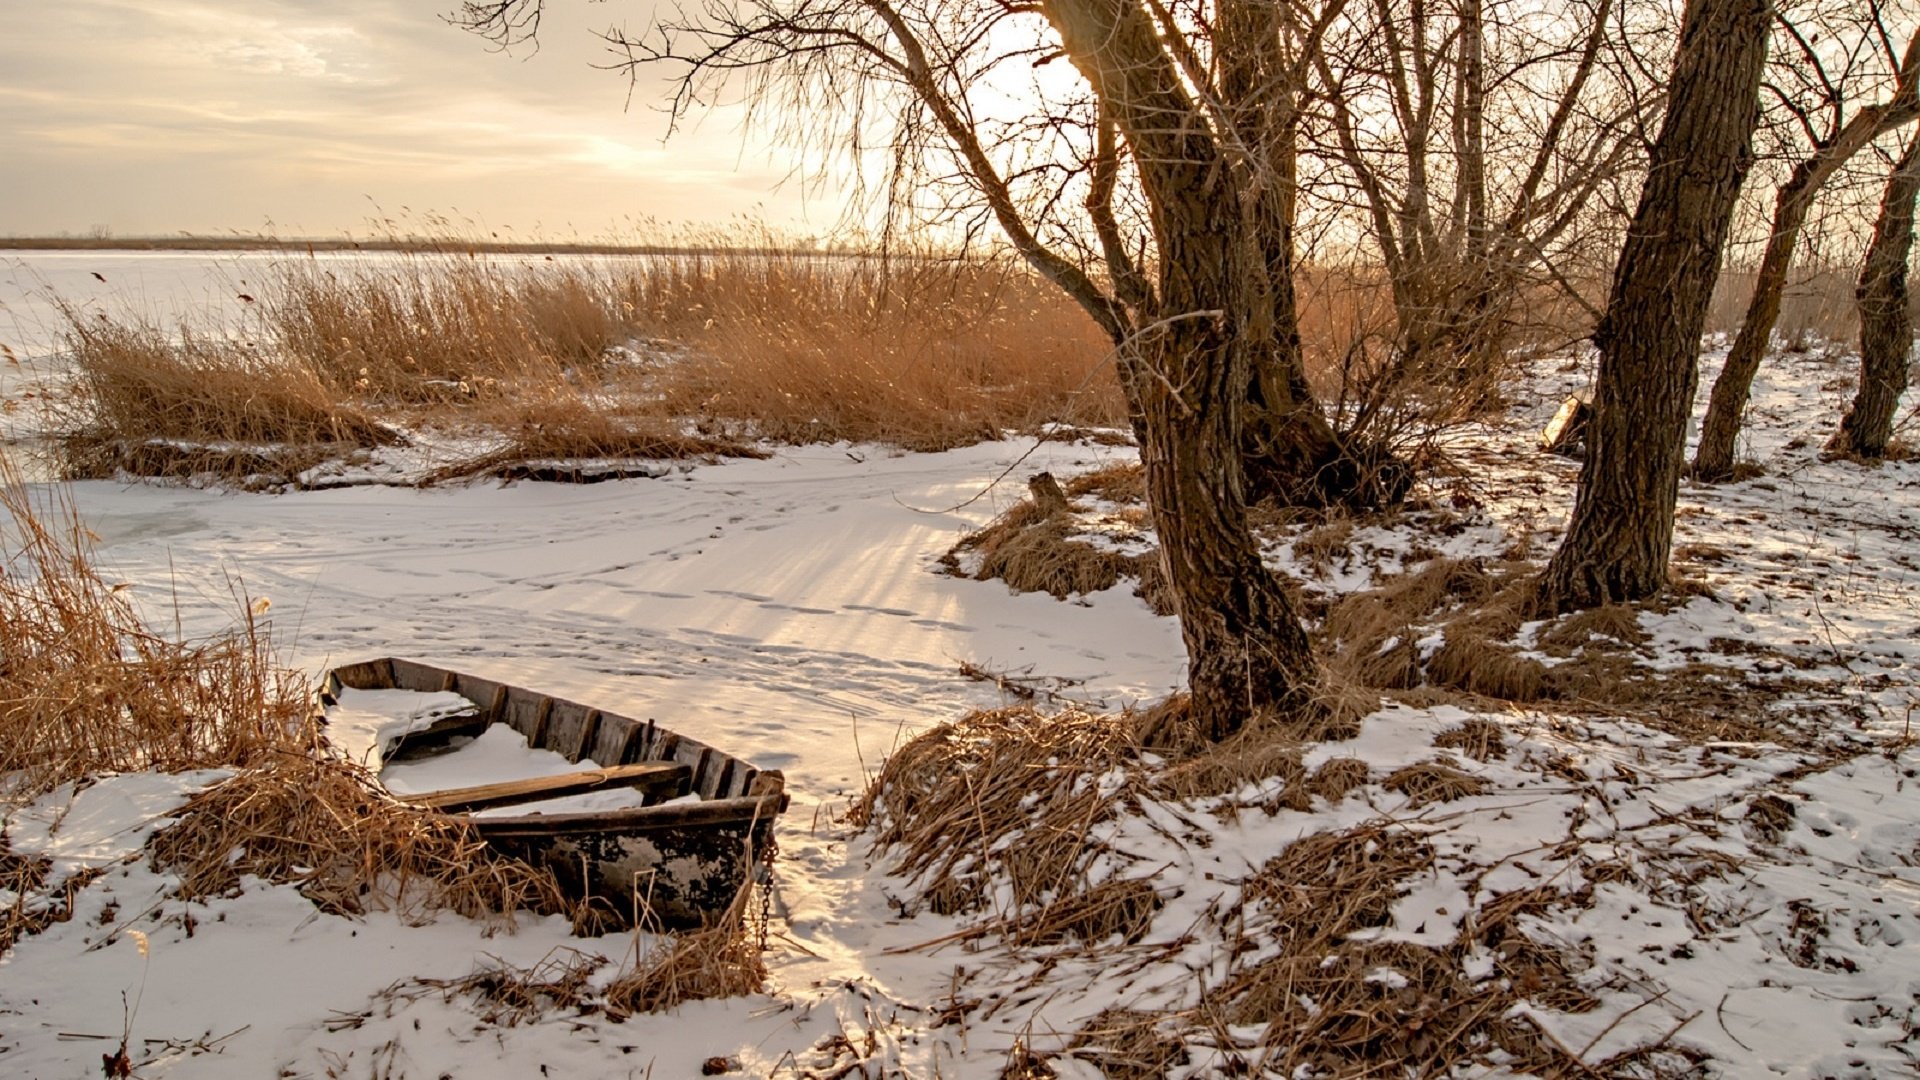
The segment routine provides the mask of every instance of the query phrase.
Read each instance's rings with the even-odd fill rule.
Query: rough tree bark
[[[1260,560],[1248,527],[1242,462],[1243,416],[1255,358],[1271,347],[1271,291],[1257,234],[1235,224],[1252,214],[1259,191],[1248,183],[1260,163],[1232,155],[1203,134],[1202,113],[1160,43],[1153,21],[1133,0],[1045,0],[1043,11],[1133,149],[1159,255],[1158,329],[1135,340],[1129,348],[1146,440],[1141,449],[1149,498],[1189,657],[1191,713],[1217,739],[1232,733],[1254,710],[1299,708],[1316,672],[1304,631],[1286,591]]]
[[[1909,379],[1909,362],[1914,342],[1908,292],[1909,260],[1915,232],[1916,197],[1920,197],[1920,134],[1912,139],[1888,180],[1856,293],[1861,323],[1861,375],[1856,397],[1827,447],[1832,451],[1872,459],[1884,456],[1892,434],[1894,416]]]
[[[1920,117],[1920,32],[1915,33],[1907,46],[1895,92],[1887,101],[1863,109],[1806,158],[1799,162],[1779,190],[1772,227],[1746,315],[1713,389],[1690,473],[1694,479],[1711,482],[1725,481],[1733,475],[1736,443],[1754,378],[1766,353],[1780,313],[1787,277],[1803,226],[1822,187],[1846,161],[1882,135]]]
[[[1751,136],[1759,117],[1758,87],[1767,51],[1771,4],[1763,0],[1688,0],[1666,116],[1652,151],[1647,179],[1614,275],[1606,311],[1594,335],[1600,360],[1586,462],[1568,532],[1539,581],[1538,604],[1548,612],[1647,598],[1666,584],[1685,428],[1695,388],[1701,331],[1738,192],[1752,159]]]

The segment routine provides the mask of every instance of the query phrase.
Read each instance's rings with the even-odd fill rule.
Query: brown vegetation
[[[67,781],[102,772],[255,765],[280,752],[306,746],[310,699],[305,681],[275,665],[262,613],[236,586],[236,618],[233,630],[201,641],[179,641],[150,631],[124,585],[106,580],[90,562],[91,535],[59,491],[33,496],[0,459],[0,640],[6,643],[5,663],[0,664],[0,775],[10,776],[6,797],[27,800]]]
[[[919,256],[857,257],[742,249],[560,264],[442,253],[351,263],[292,258],[274,264],[241,326],[190,318],[174,329],[66,310],[78,384],[60,419],[69,472],[93,477],[118,470],[170,477],[197,470],[241,478],[268,462],[289,475],[288,448],[321,458],[400,441],[399,426],[509,435],[513,441],[496,455],[649,457],[749,453],[745,439],[803,442],[848,439],[934,450],[1055,422],[1112,426],[1125,422],[1106,347],[1084,314],[1022,270],[998,263]],[[676,442],[684,422],[731,429],[732,438]],[[177,452],[157,455],[143,449],[163,441]]]
[[[1088,869],[1100,850],[1087,831],[1116,812],[1121,792],[1103,789],[1098,779],[1130,756],[1130,730],[1119,718],[1070,708],[1050,715],[1025,705],[974,713],[914,738],[890,757],[849,816],[855,825],[874,828],[876,842],[897,852],[900,873],[914,884],[919,904],[942,914],[977,912],[995,904],[997,918],[979,933],[998,931],[1029,941],[1069,936],[1085,939],[1131,923],[1127,913],[1145,900],[1134,894],[1089,897]],[[1003,845],[994,842],[1014,831],[1047,836],[1047,843]],[[1005,903],[997,903],[991,885],[1002,880],[1012,886]]]

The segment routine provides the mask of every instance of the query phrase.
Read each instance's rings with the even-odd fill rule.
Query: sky
[[[0,235],[269,233],[285,237],[372,235],[389,218],[416,232],[438,215],[472,235],[547,239],[658,238],[660,230],[728,226],[743,217],[802,234],[827,232],[840,215],[833,193],[807,193],[787,178],[789,153],[743,136],[739,109],[722,109],[664,144],[663,85],[645,75],[629,102],[626,76],[594,67],[612,59],[595,33],[622,22],[635,34],[647,27],[653,0],[550,0],[538,50],[520,48],[507,55],[442,20],[456,0],[8,0],[0,5]]]

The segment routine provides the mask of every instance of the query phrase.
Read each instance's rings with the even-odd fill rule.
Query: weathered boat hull
[[[452,691],[476,703],[475,711],[438,721],[431,728],[402,738],[388,751],[387,760],[412,756],[503,722],[522,734],[531,745],[604,768],[655,762],[675,762],[687,766],[687,791],[649,795],[650,802],[692,792],[700,801],[586,813],[491,815],[456,814],[498,851],[550,870],[572,897],[590,902],[600,925],[659,924],[671,929],[701,926],[722,914],[755,873],[764,873],[773,850],[774,820],[787,804],[782,773],[762,769],[660,726],[483,678],[404,659],[382,658],[338,667],[328,673],[320,696],[326,705],[336,701],[342,688]]]

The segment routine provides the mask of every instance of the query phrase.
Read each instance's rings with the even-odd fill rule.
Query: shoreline
[[[192,253],[254,251],[306,254],[342,251],[419,254],[680,255],[699,255],[741,251],[742,247],[723,245],[623,244],[608,242],[529,242],[430,237],[368,240],[341,238],[281,239],[276,238],[187,236],[181,237],[0,237],[0,251],[33,252],[147,252],[168,251]],[[829,256],[848,253],[791,246],[768,245],[745,248],[770,254],[795,254]]]

